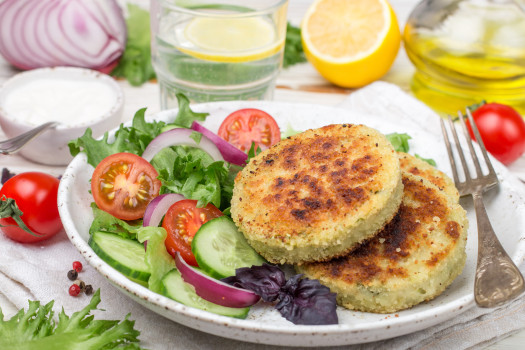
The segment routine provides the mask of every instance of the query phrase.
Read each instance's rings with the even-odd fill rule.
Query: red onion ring
[[[253,305],[259,301],[260,297],[252,291],[235,287],[210,277],[193,268],[184,261],[179,252],[177,252],[175,259],[177,269],[179,270],[184,281],[190,284],[195,288],[196,294],[206,300],[216,304],[228,307],[241,308]]]
[[[230,163],[235,164],[241,166],[245,166],[248,158],[248,155],[234,146],[203,126],[198,123],[194,121],[191,127],[191,129],[201,133],[210,139],[217,147],[226,161]]]
[[[0,4],[0,53],[9,62],[16,67],[22,69],[30,69],[55,66],[75,66],[100,70],[114,63],[122,54],[125,48],[127,31],[124,16],[116,0],[2,0]]]
[[[206,136],[202,135],[200,142],[198,143],[189,136],[196,131],[186,128],[175,128],[162,133],[152,140],[143,152],[142,157],[148,161],[149,161],[163,148],[171,146],[180,146],[178,145],[196,147],[201,149],[207,153],[216,161],[223,161],[224,159],[216,145]]]
[[[163,194],[156,197],[149,203],[146,209],[143,219],[143,227],[151,226],[158,227],[163,217],[171,206],[172,205],[181,200],[185,199],[185,197],[179,194],[170,193],[168,194]]]

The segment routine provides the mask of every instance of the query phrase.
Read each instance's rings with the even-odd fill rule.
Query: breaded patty
[[[236,177],[231,204],[232,218],[253,248],[269,261],[276,263],[300,263],[308,261],[321,261],[346,254],[359,243],[377,233],[393,218],[400,205],[403,190],[399,160],[392,146],[383,134],[367,126],[345,124],[327,126],[317,129],[309,130],[286,139],[256,156]]]
[[[398,152],[401,167],[405,173],[406,172],[423,177],[428,180],[442,190],[446,192],[447,196],[455,201],[459,201],[459,193],[452,179],[447,176],[443,176],[443,173],[428,163],[403,152]]]
[[[398,214],[377,236],[369,240],[346,256],[326,262],[305,264],[296,267],[297,272],[303,273],[308,277],[318,279],[336,293],[338,304],[347,308],[368,312],[385,313],[394,312],[411,307],[421,302],[430,300],[442,293],[462,271],[466,258],[465,248],[466,244],[468,223],[465,210],[459,205],[457,197],[448,193],[455,193],[451,180],[438,170],[428,171],[420,171],[418,175],[412,173],[412,168],[426,169],[424,162],[408,155],[402,155],[405,160],[401,162],[403,172],[404,196]],[[441,189],[429,180],[436,181],[447,188]]]

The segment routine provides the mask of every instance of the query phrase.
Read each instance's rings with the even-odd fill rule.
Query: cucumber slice
[[[144,245],[134,240],[124,238],[116,234],[107,232],[97,231],[91,235],[88,243],[90,246],[99,257],[111,266],[133,281],[146,286],[150,275],[149,269],[145,262],[145,250]]]
[[[223,216],[210,220],[201,226],[192,240],[192,251],[196,258],[199,267],[209,275],[215,278],[219,279],[235,275],[235,269],[243,267],[250,267],[253,265],[261,265],[266,262],[247,242],[243,234],[239,232],[233,221],[228,216]]]
[[[163,292],[164,295],[182,304],[217,314],[231,317],[245,319],[249,311],[250,307],[242,308],[232,308],[219,305],[210,302],[202,298],[196,294],[194,288],[183,280],[179,271],[175,269],[173,269],[164,276],[162,280]]]

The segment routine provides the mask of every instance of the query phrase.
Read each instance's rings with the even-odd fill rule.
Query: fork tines
[[[466,124],[465,119],[462,113],[458,111],[458,115],[465,139],[469,149],[476,171],[476,176],[472,176],[469,169],[454,123],[451,116],[447,116],[448,126],[451,132],[464,173],[465,177],[465,181],[461,182],[459,178],[457,167],[452,146],[443,119],[440,120],[442,130],[452,170],[454,181],[461,195],[474,192],[472,186],[479,186],[483,188],[488,188],[498,183],[496,173],[492,165],[481,137],[478,129],[468,108],[466,112],[469,124],[472,130],[485,161],[486,166],[488,170],[488,174],[484,175],[476,152]]]

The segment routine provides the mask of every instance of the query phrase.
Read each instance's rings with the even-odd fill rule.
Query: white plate
[[[93,168],[87,164],[85,154],[80,154],[70,164],[64,174],[60,185],[58,201],[61,218],[69,238],[89,263],[119,289],[136,301],[157,313],[182,324],[205,332],[233,339],[240,339],[257,343],[296,346],[321,346],[355,344],[385,339],[417,331],[450,319],[474,305],[472,290],[476,262],[477,230],[475,217],[470,200],[461,202],[468,211],[470,226],[467,247],[467,261],[463,272],[442,295],[431,301],[392,315],[361,313],[338,308],[339,325],[315,326],[297,326],[285,320],[270,305],[255,305],[246,320],[233,319],[185,306],[155,293],[129,280],[100,259],[87,244],[89,227],[92,220],[90,187],[89,183]],[[438,167],[448,173],[449,168],[444,145],[440,137],[422,130],[419,126],[400,121],[392,122],[379,117],[354,113],[347,110],[316,105],[269,102],[225,102],[196,105],[192,107],[195,111],[211,113],[204,125],[215,131],[226,116],[237,109],[251,107],[263,109],[275,117],[283,131],[290,125],[299,131],[332,123],[361,123],[375,128],[384,133],[398,132],[407,133],[412,136],[410,153],[436,160]],[[520,263],[525,253],[525,217],[525,187],[499,163],[493,162],[501,181],[499,189],[488,192],[485,197],[488,213],[504,247],[515,262]],[[156,115],[155,119],[169,121],[175,117],[177,111],[165,111]]]

